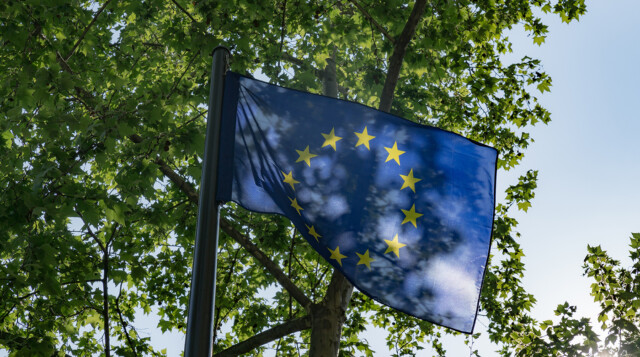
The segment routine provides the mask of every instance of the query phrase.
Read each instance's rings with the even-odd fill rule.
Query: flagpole
[[[217,259],[217,253],[219,226],[219,207],[214,198],[217,188],[217,175],[224,80],[230,53],[226,47],[218,46],[213,51],[213,58],[205,143],[205,148],[203,161],[196,235],[193,262],[184,357],[210,357],[212,353]]]

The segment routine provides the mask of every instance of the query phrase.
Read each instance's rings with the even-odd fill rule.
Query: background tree
[[[640,352],[640,275],[640,233],[631,233],[629,255],[632,265],[628,268],[621,267],[621,262],[612,258],[599,246],[587,247],[588,253],[584,261],[584,274],[593,280],[591,295],[600,306],[597,320],[604,335],[602,340],[593,329],[589,318],[574,318],[577,309],[568,303],[560,304],[554,312],[558,321],[546,320],[539,323],[514,329],[511,334],[511,345],[509,349],[519,356],[637,356]]]
[[[534,13],[553,12],[569,23],[585,12],[584,0],[513,0],[323,1],[284,0],[268,2],[247,1],[115,0],[98,1],[10,0],[0,3],[0,135],[0,227],[0,344],[17,355],[87,354],[160,355],[137,331],[133,312],[158,307],[161,329],[184,331],[201,166],[211,49],[222,43],[232,49],[231,70],[247,74],[260,72],[273,83],[363,103],[419,122],[444,128],[496,147],[500,153],[499,168],[507,170],[518,164],[531,140],[526,128],[551,120],[530,90],[548,91],[551,83],[537,60],[527,57],[513,64],[503,64],[500,57],[511,49],[504,31],[523,24],[537,44],[543,42],[547,28]],[[359,337],[369,324],[387,329],[387,344],[395,355],[414,355],[424,340],[444,355],[439,338],[448,331],[381,306],[355,291],[308,247],[286,219],[247,212],[231,204],[224,207],[220,245],[215,330],[215,352],[249,351],[259,356],[268,345],[285,355],[310,351],[311,355],[372,355],[368,342]],[[508,215],[514,205],[525,211],[533,198],[537,172],[530,171],[507,189],[505,202],[496,208],[492,256],[481,299],[481,314],[489,319],[488,334],[495,343],[510,343],[513,331],[529,328],[534,322],[527,313],[536,300],[520,286],[524,269],[515,220]],[[319,316],[327,316],[328,328],[319,328]]]
[[[622,267],[621,262],[610,257],[600,246],[588,247],[588,254],[585,259],[584,271],[585,275],[593,279],[591,294],[595,302],[599,303],[601,310],[598,316],[598,320],[601,324],[601,328],[605,333],[603,348],[610,354],[627,355],[631,356],[640,354],[640,242],[640,233],[631,233],[629,255],[632,265],[628,268]]]

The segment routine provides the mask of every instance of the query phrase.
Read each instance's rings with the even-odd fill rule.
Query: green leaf
[[[105,208],[105,214],[108,220],[116,222],[120,224],[121,225],[126,225],[126,209],[121,205],[118,204],[114,205],[110,208]]]
[[[89,311],[84,321],[85,324],[89,324],[94,328],[98,328],[102,321],[102,316],[96,312],[94,311]]]
[[[519,209],[524,211],[527,212],[528,208],[531,207],[531,203],[527,201],[528,202],[518,202],[517,205]]]
[[[548,78],[539,83],[537,87],[540,92],[543,93],[546,91],[550,91],[551,82],[552,81]]]
[[[2,138],[3,138],[5,142],[4,144],[6,148],[11,148],[13,141],[14,136],[12,132],[8,130],[5,130],[2,134]]]

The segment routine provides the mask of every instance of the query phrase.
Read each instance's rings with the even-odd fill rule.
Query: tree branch
[[[63,57],[59,52],[60,51],[56,51],[56,57],[58,61],[63,69],[65,71],[71,74],[74,74],[72,70],[69,65]],[[45,38],[43,35],[42,38]]]
[[[282,6],[282,17],[281,26],[280,47],[280,53],[283,53],[283,49],[284,41],[286,26],[286,9],[287,1],[285,0]],[[278,62],[278,67],[280,67],[280,62]]]
[[[3,348],[7,348],[13,351],[20,351],[24,347],[29,345],[31,341],[27,338],[11,333],[0,330],[0,341],[3,341]],[[55,350],[52,356],[60,356],[60,351]],[[68,354],[64,354],[65,357],[72,357]]]
[[[310,316],[305,316],[305,317],[293,319],[258,334],[250,338],[214,355],[214,357],[229,357],[236,356],[247,353],[256,348],[270,342],[290,334],[293,333],[308,329],[311,327],[311,320]]]
[[[175,82],[169,93],[166,98],[168,101],[172,95],[175,91],[178,85],[191,66],[195,60],[200,54],[200,51],[198,50],[191,60],[190,60],[185,69],[180,76]]]
[[[106,244],[107,248],[112,242],[114,238],[115,240],[116,234],[117,233],[120,226],[117,222],[113,226],[112,233],[111,231],[111,236],[107,239]]]
[[[83,32],[67,55],[64,60],[65,62],[68,61],[84,38],[87,33],[96,21],[98,17],[112,0],[107,0],[98,11],[97,11],[92,20],[85,28]]]
[[[159,166],[160,171],[172,181],[180,190],[186,194],[189,200],[193,203],[198,204],[199,197],[197,192],[190,183],[185,180],[178,174],[165,162],[161,159],[157,158],[154,162]]]
[[[226,275],[221,284],[218,284],[217,290],[222,294],[227,293],[227,288],[232,275],[234,274],[234,270],[236,265],[241,248],[237,248],[235,252],[233,259],[230,265]],[[220,317],[222,306],[218,306],[215,311],[214,315],[213,336],[213,340],[215,342],[220,323],[225,320],[229,312],[233,310],[238,301],[237,299],[233,299],[233,306],[226,312],[224,317]]]
[[[309,70],[313,72],[316,77],[321,81],[324,81],[325,71],[316,68],[307,63],[302,60],[295,57],[287,53],[282,53],[281,55],[282,59],[295,65],[305,70]],[[348,91],[345,87],[338,85],[338,91],[344,98],[348,98]]]
[[[303,69],[307,70],[311,70],[317,78],[318,77],[321,82],[324,78],[324,71],[316,68],[312,66],[306,62],[291,55],[285,52],[281,52],[281,58]]]
[[[199,200],[198,193],[192,185],[185,180],[179,175],[163,160],[159,158],[153,161],[159,166],[160,171],[172,181],[178,188],[180,190],[187,195],[189,201],[197,205]],[[133,142],[138,144],[143,142],[143,138],[136,134],[134,134],[129,136],[129,139]]]
[[[172,1],[176,6],[177,7],[185,14],[190,18],[192,22],[197,23],[197,21],[192,17],[190,13],[185,10],[180,4],[178,4],[176,0],[172,0]]]
[[[250,239],[239,232],[225,219],[221,219],[220,225],[223,231],[235,240],[266,268],[287,291],[308,311],[313,302],[286,276],[286,274],[254,244],[250,240]],[[186,194],[192,203],[198,204],[199,198],[196,190],[161,159],[156,159],[155,163],[159,165],[161,170],[182,192]],[[143,139],[139,135],[135,134],[128,137],[135,143],[142,143]]]
[[[81,212],[76,208],[78,207],[74,207],[74,211],[76,212],[83,222],[89,234],[95,242],[96,242],[103,253],[104,254],[107,252],[106,247],[102,243],[95,233],[91,230],[89,223],[84,219],[84,217]]]
[[[388,71],[383,89],[381,95],[379,109],[386,112],[390,111],[393,100],[394,93],[407,47],[414,35],[419,21],[423,14],[426,6],[426,0],[417,0],[401,34],[396,41],[392,55],[389,61]]]
[[[105,343],[104,352],[106,357],[110,357],[110,332],[109,309],[108,279],[109,269],[109,259],[108,248],[104,250],[103,261],[103,305],[104,333],[104,339]]]
[[[250,239],[235,229],[227,219],[221,219],[220,224],[223,231],[231,237],[250,253],[253,257],[261,263],[291,295],[299,303],[308,311],[313,303],[286,275],[281,269],[254,244],[250,240]]]
[[[291,261],[295,244],[295,236],[297,231],[294,227],[294,231],[291,238],[291,242],[289,252],[289,256],[287,270],[287,276],[290,280],[291,276]],[[290,294],[289,297],[288,301],[289,305],[289,318],[292,318],[293,305],[291,300],[292,296]]]
[[[356,0],[349,0],[349,2],[353,4],[362,14],[364,17],[368,19],[370,23],[374,26],[393,44],[395,44],[395,38],[389,34],[387,30],[374,19]]]
[[[333,98],[337,98],[338,90],[337,78],[336,61],[335,59],[336,55],[336,49],[334,45],[331,57],[326,59],[326,66],[324,71],[323,71],[325,75],[323,79],[323,94]]]
[[[138,357],[135,346],[132,341],[128,331],[127,328],[127,324],[124,319],[120,307],[119,308],[121,294],[122,292],[122,288],[120,288],[120,291],[118,296],[115,301],[115,308],[118,315],[120,321],[120,325],[121,325],[127,341],[127,343],[133,353],[134,357]]]

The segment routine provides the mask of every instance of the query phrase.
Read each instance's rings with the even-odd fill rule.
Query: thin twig
[[[298,230],[294,228],[293,234],[291,240],[290,249],[289,249],[288,270],[288,278],[291,279],[291,259],[293,255],[294,245],[295,247],[295,238],[294,240],[297,231]],[[293,317],[292,316],[293,303],[292,302],[292,297],[289,293],[289,318]]]
[[[238,258],[238,256],[241,250],[239,247],[235,252],[233,259],[230,265],[227,273],[223,281],[219,286],[219,291],[226,293],[226,289],[233,274]],[[218,306],[216,311],[214,315],[215,316],[214,323],[213,341],[215,342],[220,322],[224,320],[220,318],[220,314],[221,306]]]
[[[135,357],[139,356],[138,355],[135,348],[127,329],[127,325],[123,318],[123,316],[121,310],[119,306],[120,300],[120,298],[122,294],[122,284],[120,287],[120,291],[115,301],[115,307],[116,311],[118,314],[121,326],[122,326],[128,344]]]
[[[104,351],[106,357],[110,357],[110,332],[109,309],[108,279],[109,277],[109,259],[108,248],[104,250],[103,259],[103,310],[104,328],[105,344]]]
[[[89,234],[98,245],[104,255],[106,252],[106,248],[97,236],[91,229],[89,223],[87,223],[82,214],[75,206],[74,210],[79,216],[83,222]]]
[[[68,61],[84,38],[87,33],[96,21],[98,17],[112,0],[107,0],[98,11],[97,11],[92,20],[85,28],[83,32],[65,58],[65,62]]]
[[[167,100],[171,97],[181,80],[187,72],[195,60],[199,55],[200,51],[198,50],[191,60],[189,62],[184,70],[180,76],[176,81],[170,91],[166,98]]]
[[[284,287],[295,300],[309,312],[313,302],[307,297],[301,289],[292,282],[276,263],[271,260],[267,255],[254,244],[253,244],[249,238],[238,231],[225,219],[221,219],[220,224],[221,229],[244,248],[269,271],[280,284],[283,288]]]
[[[283,51],[283,47],[285,34],[286,14],[286,7],[287,1],[285,0],[282,6],[282,17],[281,26],[280,47],[280,52],[282,55]],[[280,57],[278,60],[278,68],[282,67],[281,66],[280,61]]]
[[[317,78],[321,81],[324,81],[325,71],[314,67],[308,63],[303,60],[297,58],[287,53],[281,53],[281,59],[296,65],[304,70],[308,70],[312,71]],[[349,95],[348,89],[342,86],[338,85],[338,91],[345,97],[343,98],[348,98],[348,93]]]
[[[374,26],[393,44],[395,44],[395,38],[380,24],[355,0],[349,0],[349,2],[353,4],[362,14],[364,17],[368,19],[370,23]]]
[[[197,23],[197,21],[192,17],[190,13],[185,10],[176,0],[172,0],[173,3],[185,14],[190,18],[192,22]]]
[[[120,227],[118,223],[115,223],[113,227],[113,229],[110,237],[107,241],[107,246],[109,246],[115,237],[119,227]]]

